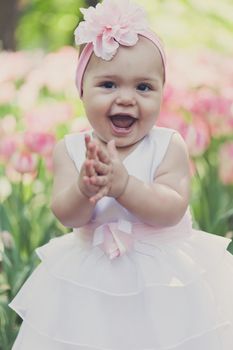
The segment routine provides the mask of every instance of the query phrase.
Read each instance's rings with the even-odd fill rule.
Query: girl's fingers
[[[90,143],[88,147],[89,157],[89,159],[97,159],[97,145],[94,143]]]
[[[98,192],[99,188],[99,186],[97,186],[91,183],[90,178],[91,177],[85,176],[83,177],[83,181],[87,188],[88,192],[90,192],[94,193]]]
[[[94,204],[95,204],[102,198],[107,195],[108,191],[107,187],[103,187],[100,191],[93,196],[89,198],[90,202]]]
[[[88,150],[89,144],[91,140],[90,135],[87,134],[86,133],[84,138],[85,140],[86,153],[86,157],[89,158],[88,154]]]
[[[87,159],[96,159],[97,157],[97,144],[91,140],[91,139],[90,135],[86,134],[85,137],[86,156]]]
[[[106,186],[108,184],[109,180],[110,179],[106,176],[92,176],[94,177],[90,177],[90,183],[93,185],[103,187],[101,186]]]
[[[98,175],[104,175],[108,174],[110,170],[109,165],[105,165],[107,164],[100,162],[102,161],[95,161],[93,165],[95,170]]]
[[[91,139],[90,135],[86,134],[85,135],[85,145],[87,149],[88,147],[88,145],[91,140]]]
[[[98,148],[97,153],[98,157],[100,161],[106,164],[109,164],[110,163],[110,159],[107,153],[106,154],[106,150],[105,152],[102,147],[100,148]]]
[[[91,177],[95,175],[96,174],[94,166],[94,164],[93,160],[86,160],[84,163],[85,170],[85,174],[89,177]]]

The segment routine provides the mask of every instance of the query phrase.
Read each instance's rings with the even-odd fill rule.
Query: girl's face
[[[113,138],[117,147],[125,147],[133,145],[142,139],[149,131],[153,126],[159,113],[162,98],[163,86],[163,67],[161,58],[158,50],[154,44],[144,37],[140,37],[136,45],[132,47],[120,47],[114,57],[111,61],[105,61],[93,55],[92,56],[85,72],[83,82],[83,101],[88,120],[93,128],[96,136],[101,141],[106,143]]]

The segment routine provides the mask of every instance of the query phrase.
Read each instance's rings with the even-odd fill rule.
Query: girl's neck
[[[144,139],[140,139],[140,140],[136,142],[136,143],[121,147],[117,147],[117,149],[119,156],[122,162],[130,153],[132,153],[142,141]],[[92,137],[98,141],[105,150],[107,147],[107,143],[100,139],[93,131],[92,133]]]

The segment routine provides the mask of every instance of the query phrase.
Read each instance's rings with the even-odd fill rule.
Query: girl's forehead
[[[120,74],[121,70],[129,73],[138,73],[139,75],[143,73],[152,73],[153,71],[156,73],[163,71],[163,66],[161,57],[159,51],[155,45],[149,40],[141,36],[136,45],[131,47],[120,46],[116,54],[111,61],[106,61],[102,59],[97,57],[93,54],[88,64],[86,73],[99,74]]]

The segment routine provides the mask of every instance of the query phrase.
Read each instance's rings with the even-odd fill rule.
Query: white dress
[[[53,239],[47,244],[37,249],[37,253],[41,260],[40,264],[26,282],[10,305],[24,320],[13,349],[20,350],[233,350],[233,257],[227,250],[230,239],[193,229],[189,209],[177,225],[161,229],[156,229],[141,222],[112,198],[106,197],[98,201],[91,223],[59,238]],[[164,157],[172,134],[175,130],[156,127],[148,134],[131,154],[123,161],[130,174],[148,183],[152,182],[157,169]],[[85,158],[84,133],[65,136],[65,142],[70,156],[79,170]],[[122,253],[113,259],[109,257],[105,244],[108,239]]]

